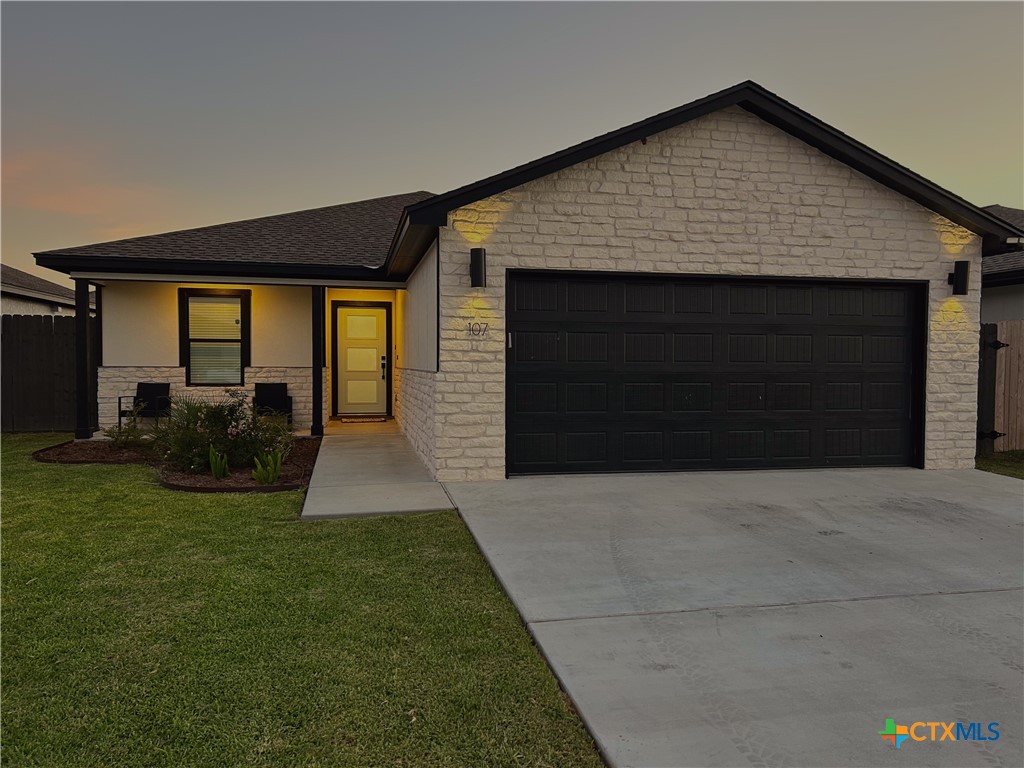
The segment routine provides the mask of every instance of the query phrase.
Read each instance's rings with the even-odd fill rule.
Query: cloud
[[[21,211],[48,214],[76,219],[94,236],[108,239],[126,237],[153,231],[153,226],[163,218],[169,208],[170,196],[167,191],[155,186],[117,178],[114,164],[106,162],[102,152],[78,149],[49,148],[18,151],[5,155],[3,165],[3,206],[6,213]]]

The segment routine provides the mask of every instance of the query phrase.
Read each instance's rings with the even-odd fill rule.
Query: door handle
[[[386,377],[386,366],[387,368],[386,356],[381,356],[381,378],[383,381]]]

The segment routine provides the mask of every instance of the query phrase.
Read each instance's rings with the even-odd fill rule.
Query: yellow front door
[[[382,307],[338,306],[337,311],[337,331],[336,348],[337,356],[336,399],[339,415],[385,415],[388,410],[387,370],[390,364],[387,347],[387,311]]]

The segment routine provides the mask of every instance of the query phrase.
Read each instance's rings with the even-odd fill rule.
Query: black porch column
[[[89,302],[89,280],[78,278],[75,282],[76,363],[75,367],[76,417],[75,439],[90,439],[93,434],[92,421],[91,382],[89,332],[90,309]]]
[[[310,432],[311,436],[320,436],[324,435],[323,412],[323,376],[325,341],[325,289],[320,286],[312,286],[312,338],[311,349],[312,371],[312,419]]]

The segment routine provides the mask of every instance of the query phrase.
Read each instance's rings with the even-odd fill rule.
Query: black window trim
[[[185,368],[186,376],[186,386],[226,387],[244,386],[246,368],[251,366],[251,289],[242,289],[178,288],[179,327],[179,366]],[[241,343],[240,355],[241,369],[239,382],[221,383],[193,383],[191,379],[190,343],[194,341],[227,341],[223,339],[190,338],[189,321],[189,298],[193,296],[211,296],[236,297],[240,299]]]

